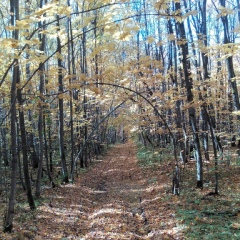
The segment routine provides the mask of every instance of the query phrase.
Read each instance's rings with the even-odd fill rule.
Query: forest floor
[[[222,195],[216,196],[207,195],[210,189],[206,186],[203,192],[190,185],[185,185],[182,196],[172,196],[171,191],[171,182],[173,163],[171,159],[163,163],[152,166],[140,166],[137,157],[137,147],[130,141],[124,144],[113,146],[100,160],[95,160],[88,170],[82,172],[74,184],[61,185],[53,189],[47,187],[43,188],[42,196],[36,200],[37,210],[33,211],[29,210],[24,193],[18,195],[13,233],[9,234],[0,233],[0,239],[10,239],[14,240],[33,239],[39,240],[44,239],[104,239],[108,240],[115,239],[147,239],[151,240],[184,239],[240,239],[240,209],[239,178],[240,168],[228,169],[231,174],[221,175],[222,179],[227,179],[228,191],[235,192],[235,195],[226,196],[227,192]],[[189,167],[185,169],[184,178],[190,182],[192,169],[189,163]]]

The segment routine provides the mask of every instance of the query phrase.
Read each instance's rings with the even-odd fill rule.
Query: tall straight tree
[[[36,184],[36,196],[40,196],[41,188],[40,189],[41,183],[43,160],[44,147],[43,128],[43,106],[44,98],[43,100],[44,82],[44,63],[40,63],[39,66],[40,79],[39,80],[39,87],[40,97],[38,106],[39,106],[38,126],[39,146],[39,157],[38,170]],[[45,34],[39,34],[39,39],[41,43],[40,47],[40,51],[44,52],[45,46]],[[43,1],[45,1],[45,5],[46,3],[46,1],[45,0],[40,0],[40,8],[44,7],[43,6]],[[41,28],[43,27],[41,22],[39,22],[39,28]]]
[[[193,90],[192,92],[193,86],[193,80],[191,77],[191,70],[190,59],[188,58],[189,52],[188,47],[188,43],[186,39],[186,36],[184,24],[185,23],[177,21],[176,24],[176,35],[179,36],[180,42],[181,40],[180,46],[182,58],[182,63],[184,75],[185,86],[187,94],[187,102],[192,104],[193,100]],[[197,174],[197,187],[199,188],[203,188],[203,171],[202,158],[200,146],[200,142],[199,137],[197,124],[196,119],[196,111],[194,107],[190,106],[188,110],[190,122],[193,134],[195,147],[196,151]],[[175,2],[175,9],[177,12],[181,12],[181,6],[179,2]]]
[[[201,9],[201,26],[200,24],[201,33],[197,35],[202,37],[201,38],[200,41],[202,41],[204,47],[207,47],[208,43],[207,42],[207,25],[206,12],[206,8],[207,0],[203,0],[202,2],[202,6],[199,2],[199,9]],[[209,151],[208,134],[207,129],[208,131],[207,117],[205,111],[202,111],[201,113],[203,121],[202,126],[203,134],[202,132],[203,146],[204,150],[205,158],[208,162],[209,158]],[[208,64],[209,60],[207,55],[204,50],[201,53],[203,69],[203,80],[205,81],[209,79],[208,66]],[[208,108],[213,110],[213,107],[211,103]],[[211,121],[212,119],[211,123],[214,123],[216,119],[212,118]],[[205,92],[207,92],[206,88],[204,88]],[[208,96],[203,96],[206,97]]]
[[[177,135],[176,138],[178,142],[180,140],[180,149],[181,149],[180,153],[180,157],[182,162],[186,163],[187,159],[187,151],[188,145],[185,127],[185,123],[186,122],[182,121],[183,117],[183,113],[181,111],[181,107],[182,101],[177,99],[176,104],[175,111],[176,115],[175,120],[177,128],[183,130],[183,133],[177,131]],[[177,75],[172,73],[177,72],[177,49],[176,42],[175,40],[171,40],[170,42],[169,40],[168,60],[168,64],[167,68],[169,72],[170,78],[172,82],[173,87],[177,96],[178,93],[178,84]],[[169,34],[172,35],[174,34],[173,23],[172,19],[168,19],[167,23],[168,31]],[[180,139],[185,139],[183,140],[185,141],[181,140]]]
[[[11,231],[13,227],[13,221],[14,211],[16,192],[16,187],[17,165],[17,146],[16,117],[16,83],[20,81],[19,78],[20,78],[19,63],[17,58],[15,58],[14,61],[13,70],[13,74],[11,88],[11,143],[11,182],[9,200],[8,209],[4,226],[4,231],[7,232],[11,232]],[[11,25],[14,26],[16,25],[16,20],[20,19],[19,18],[19,1],[17,0],[10,0]],[[19,32],[16,28],[13,32],[13,36],[11,37],[17,41],[19,38]]]
[[[191,29],[190,18],[187,19],[189,34],[192,44],[193,44],[192,49],[195,59],[194,64],[197,69],[201,69],[200,66],[200,62],[202,62],[203,75],[200,70],[196,70],[199,76],[199,81],[204,81],[209,80],[208,65],[208,57],[206,53],[206,48],[208,44],[207,41],[207,27],[206,10],[206,6],[207,2],[208,1],[204,0],[202,2],[198,2],[196,6],[198,10],[198,12],[197,16],[192,16],[192,19],[199,42],[201,42],[202,47],[199,49],[202,61],[200,61],[200,55],[198,59],[197,55],[197,51],[195,49],[192,30]],[[208,129],[208,125],[205,113],[202,109],[201,113],[202,125],[201,123],[202,134],[201,134],[205,158],[208,162],[209,160],[209,152]],[[207,90],[205,86],[204,89],[204,97],[207,98],[206,91],[207,93]],[[185,8],[187,8],[187,4],[186,0],[184,0]],[[213,109],[213,108],[212,104],[209,104],[209,109]],[[214,123],[215,121],[213,117],[211,123]],[[189,5],[191,5],[191,1],[189,1]],[[200,92],[200,98],[202,98],[201,94]],[[199,59],[199,62],[196,60]]]
[[[71,17],[70,15],[67,21],[67,25],[68,41],[68,72],[69,76],[71,74],[74,76],[76,74],[75,67],[74,47],[73,42],[72,22],[72,21]],[[74,156],[74,134],[73,115],[73,92],[71,89],[69,92],[70,98],[69,102],[70,118],[70,127],[71,145],[71,174],[73,170]],[[67,0],[67,4],[70,8],[70,0]],[[69,83],[71,86],[72,82],[72,78],[69,79]]]
[[[22,90],[23,89],[19,88],[17,90],[17,98],[19,106],[19,122],[21,137],[22,152],[23,162],[23,170],[24,174],[25,186],[27,194],[28,201],[29,205],[32,210],[35,209],[35,205],[34,200],[32,194],[30,179],[29,175],[28,160],[28,150],[26,134],[25,122],[25,118],[23,109],[23,105],[22,107],[24,101],[22,95]],[[20,84],[20,77],[18,77],[17,80],[17,84],[21,85]]]
[[[228,80],[230,87],[231,85],[233,108],[233,110],[240,110],[239,96],[238,91],[237,85],[235,77],[236,77],[233,64],[233,56],[228,56],[226,60],[227,67],[228,71]],[[228,44],[231,43],[229,34],[230,34],[229,30],[228,17],[226,14],[221,14],[221,18],[224,30],[224,44]],[[221,7],[225,8],[226,6],[226,0],[219,0]]]
[[[233,63],[233,56],[231,55],[226,58],[226,62],[228,74],[228,82],[231,89],[231,93],[229,98],[230,106],[230,111],[239,111],[240,109],[240,104],[239,99],[238,88],[236,80],[236,76]],[[230,39],[230,35],[228,19],[228,15],[226,14],[220,13],[224,31],[224,44],[229,44],[231,43]],[[220,4],[223,9],[226,8],[226,0],[219,0],[219,2]],[[232,126],[231,122],[233,122],[230,120],[230,131],[232,131]],[[239,1],[237,1],[237,7],[239,7]],[[240,116],[237,116],[238,122],[240,118]],[[232,119],[231,115],[229,119],[231,119]],[[238,145],[238,149],[239,147],[240,149],[240,145]],[[233,137],[232,141],[234,139]],[[239,148],[239,153],[240,151],[240,150]],[[239,8],[238,11],[239,13]]]
[[[58,80],[59,88],[58,86],[59,96],[58,102],[59,112],[59,130],[58,134],[59,140],[59,147],[61,160],[62,168],[62,173],[63,177],[62,181],[66,183],[70,182],[69,181],[67,166],[65,155],[64,142],[64,115],[63,96],[62,98],[63,90],[63,65],[61,57],[61,44],[60,37],[58,34],[57,39],[57,49],[59,54],[58,61]],[[60,23],[59,14],[58,16],[57,14],[57,25],[58,31],[59,33]]]

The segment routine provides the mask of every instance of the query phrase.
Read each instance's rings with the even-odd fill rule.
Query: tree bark
[[[15,204],[16,191],[16,187],[17,165],[17,146],[16,142],[17,137],[16,126],[16,84],[20,75],[18,59],[14,60],[13,70],[13,74],[11,86],[11,121],[11,154],[12,152],[11,159],[11,178],[10,193],[9,198],[8,209],[6,217],[6,220],[4,224],[4,232],[11,232],[13,227],[14,208]],[[16,20],[20,19],[19,18],[19,1],[17,0],[10,0],[11,25],[15,27]],[[13,33],[13,38],[18,41],[19,34],[18,30],[14,30]]]
[[[28,160],[28,154],[27,143],[25,125],[25,119],[24,115],[23,106],[22,105],[24,101],[22,97],[22,94],[21,89],[17,89],[17,97],[18,103],[20,107],[19,114],[19,124],[21,136],[22,151],[23,161],[23,170],[24,174],[25,186],[27,194],[28,202],[31,210],[35,209],[35,205],[34,200],[32,194],[30,179],[29,175]],[[20,84],[20,77],[17,78],[17,83]]]
[[[60,55],[58,58],[58,80],[59,88],[58,86],[59,96],[58,102],[59,106],[59,133],[58,131],[59,137],[59,146],[61,161],[62,169],[62,173],[63,177],[62,182],[68,183],[69,181],[69,179],[67,167],[65,155],[64,142],[64,111],[63,98],[61,93],[63,93],[63,75],[62,70],[63,66],[61,57]],[[57,43],[58,53],[61,55],[61,44],[59,36],[57,38]],[[57,15],[57,27],[61,26],[60,25],[59,21],[59,15]]]
[[[74,77],[75,73],[75,64],[74,49],[72,37],[73,36],[72,29],[71,17],[69,17],[68,20],[68,30],[67,28],[68,36],[68,72],[69,76],[71,73]],[[69,92],[70,98],[69,102],[70,116],[70,128],[71,154],[71,160],[70,158],[71,166],[71,170],[70,170],[72,173],[74,158],[74,134],[73,115],[73,93],[71,89]],[[67,0],[67,5],[70,6],[70,0]],[[69,79],[70,86],[73,81],[72,82],[72,78]],[[72,70],[71,68],[72,66]]]
[[[237,111],[240,110],[239,96],[238,92],[237,85],[235,77],[236,77],[233,65],[233,58],[234,57],[231,56],[227,57],[226,61],[228,72],[228,81],[232,91],[232,96],[233,110]],[[224,44],[228,44],[230,43],[229,30],[228,20],[228,16],[221,16],[221,18],[224,30]],[[226,1],[224,0],[219,0],[220,4],[222,7],[226,7]]]
[[[192,91],[193,85],[191,75],[190,61],[188,57],[189,52],[188,49],[188,44],[186,38],[184,23],[182,22],[176,22],[176,28],[177,34],[180,38],[180,40],[184,42],[180,44],[180,48],[182,52],[182,60],[183,70],[184,74],[185,86],[187,93],[187,102],[191,104],[193,101],[193,95]],[[189,114],[189,118],[193,134],[194,141],[196,152],[197,175],[197,187],[202,189],[203,187],[203,173],[202,158],[200,146],[200,142],[198,133],[198,129],[196,121],[196,111],[194,107],[190,106],[188,110]],[[176,11],[181,11],[181,7],[180,3],[176,2],[175,5]]]
[[[41,193],[41,179],[42,175],[43,159],[44,147],[43,128],[43,108],[44,100],[43,96],[44,86],[44,63],[40,63],[39,68],[40,77],[39,82],[39,92],[40,94],[38,106],[39,111],[38,124],[39,147],[39,159],[37,176],[36,185],[36,196],[39,197]],[[40,51],[44,51],[45,47],[45,34],[39,34],[39,39],[41,43],[40,50]],[[43,6],[43,0],[40,0],[40,8],[44,7]],[[40,29],[42,27],[44,28],[42,23],[40,21],[39,25]]]

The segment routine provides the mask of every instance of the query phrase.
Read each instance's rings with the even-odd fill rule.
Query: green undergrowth
[[[240,239],[240,167],[237,161],[232,161],[232,165],[228,166],[227,163],[220,163],[218,172],[219,178],[219,195],[214,194],[215,181],[214,174],[214,163],[211,162],[203,166],[204,174],[204,186],[203,190],[196,188],[196,166],[193,160],[181,168],[180,196],[178,197],[173,201],[170,199],[175,199],[171,194],[164,201],[169,202],[171,208],[175,213],[178,230],[182,232],[184,239],[197,240],[208,240],[212,239],[221,240],[231,240]],[[155,166],[158,164],[164,165],[168,165],[172,155],[171,147],[164,149],[148,148],[137,142],[138,150],[137,155],[140,166],[144,167]],[[148,181],[155,182],[155,178],[152,178]]]
[[[197,199],[195,202],[188,203],[188,206],[185,208],[179,208],[177,212],[177,216],[180,221],[184,226],[184,234],[187,239],[240,239],[240,231],[239,226],[240,222],[238,210],[235,205],[231,201],[227,202],[223,200],[216,201],[216,199],[202,200]]]
[[[138,148],[137,153],[137,157],[139,161],[139,165],[143,167],[146,166],[154,166],[165,160],[169,160],[170,153],[171,151],[171,147],[169,146],[165,148],[161,148],[145,146],[141,143],[138,142],[137,145]]]
[[[181,204],[177,205],[177,213],[176,215],[184,230],[185,239],[200,239],[206,240],[211,239],[224,240],[226,239],[231,240],[240,239],[240,201],[239,176],[240,170],[239,166],[233,166],[230,168],[226,168],[226,166],[221,166],[219,170],[219,195],[213,195],[211,184],[205,186],[203,190],[196,189],[193,185],[195,179],[194,170],[189,168],[185,173],[185,182],[181,183],[182,189],[180,199]]]

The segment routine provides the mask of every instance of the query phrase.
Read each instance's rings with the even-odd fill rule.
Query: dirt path
[[[142,195],[146,181],[144,179],[143,174],[137,163],[136,156],[136,148],[129,144],[115,146],[108,154],[103,162],[95,167],[86,180],[86,186],[93,188],[93,197],[95,205],[89,219],[90,220],[91,232],[86,235],[86,237],[104,237],[104,239],[144,239],[150,231],[145,211],[142,202]]]
[[[144,217],[144,210],[141,205],[141,196],[143,189],[144,182],[142,181],[141,172],[136,162],[135,153],[135,149],[131,146],[126,145],[118,145],[111,149],[102,162],[96,165],[89,173],[85,175],[84,182],[81,183],[82,187],[90,190],[87,191],[91,192],[92,207],[88,213],[88,230],[83,237],[87,238],[120,239],[135,239],[148,234],[147,223]]]
[[[158,175],[153,176],[154,172],[150,169],[141,169],[137,163],[136,154],[136,148],[133,143],[129,142],[128,143],[114,146],[103,158],[80,177],[75,184],[71,184],[52,189],[45,189],[42,201],[36,212],[32,215],[32,219],[26,219],[24,225],[28,227],[16,230],[27,239],[88,239],[104,239],[108,240],[113,239],[181,239],[178,235],[178,231],[174,219],[174,215],[168,202],[162,200],[166,194],[166,176],[159,171],[154,171]]]

